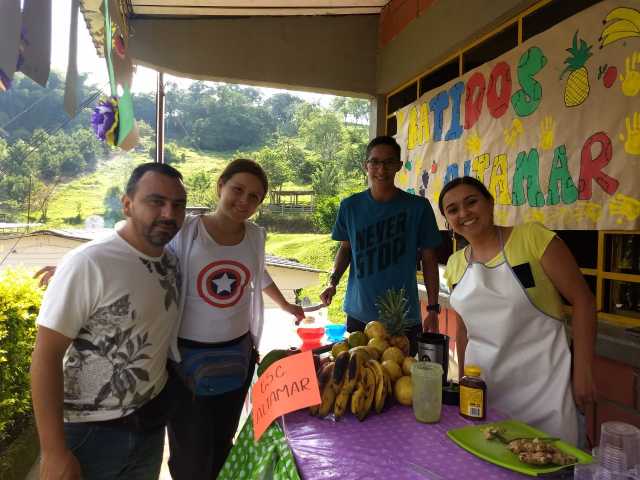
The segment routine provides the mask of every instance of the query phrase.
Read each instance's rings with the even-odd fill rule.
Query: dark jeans
[[[410,356],[415,356],[418,351],[418,346],[417,344],[419,335],[422,333],[422,324],[418,324],[413,326],[406,330],[405,329],[405,334],[408,338],[410,343]],[[351,316],[347,316],[347,328],[346,326],[348,332],[359,331],[364,331],[366,324]]]
[[[242,388],[216,396],[204,396],[196,397],[184,384],[172,368],[169,368],[170,380],[175,386],[175,403],[167,426],[170,449],[169,468],[173,480],[215,479],[222,468],[232,446],[233,437],[237,429],[245,398],[252,381],[256,358],[253,359],[246,382]]]
[[[81,423],[64,423],[64,431],[66,444],[78,460],[81,466],[83,480],[155,480],[159,477],[163,455],[164,439],[164,426],[160,426],[148,431],[136,431],[105,425],[95,422]]]

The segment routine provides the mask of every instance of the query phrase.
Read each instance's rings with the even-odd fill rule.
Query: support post
[[[165,113],[165,102],[164,81],[163,72],[158,72],[157,88],[156,95],[156,156],[155,161],[158,163],[164,163],[164,147]]]

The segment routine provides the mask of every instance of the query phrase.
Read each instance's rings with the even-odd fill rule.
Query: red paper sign
[[[274,363],[265,371],[252,388],[253,420],[254,438],[256,442],[274,419],[286,413],[310,406],[319,404],[321,400],[312,353],[308,351],[287,357]]]

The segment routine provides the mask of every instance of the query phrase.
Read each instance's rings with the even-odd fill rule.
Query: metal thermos
[[[449,357],[449,337],[450,336],[438,333],[423,332],[418,337],[418,357],[419,361],[433,362],[441,365],[443,372],[443,385],[446,385],[447,380]]]

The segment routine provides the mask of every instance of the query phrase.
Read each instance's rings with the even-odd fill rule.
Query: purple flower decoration
[[[0,71],[0,92],[5,91],[11,88],[12,81],[1,68]]]
[[[91,119],[91,124],[94,131],[99,139],[115,146],[115,134],[118,124],[118,100],[114,97],[108,97],[100,100],[98,104],[94,109]]]

